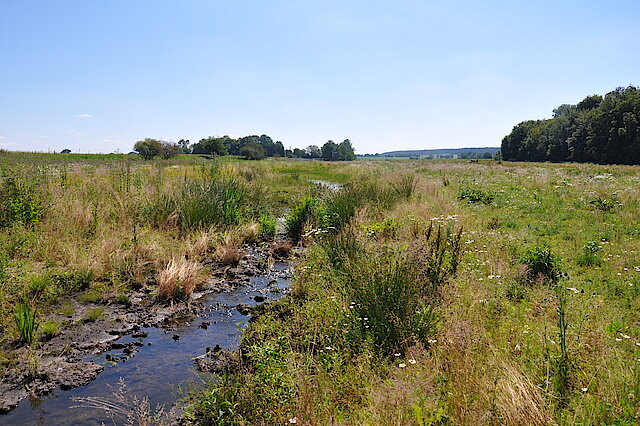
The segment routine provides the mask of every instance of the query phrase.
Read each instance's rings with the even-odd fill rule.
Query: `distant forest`
[[[292,150],[285,149],[281,141],[273,141],[271,137],[264,134],[260,136],[253,135],[235,139],[228,136],[203,138],[198,142],[191,145],[189,140],[182,139],[177,143],[149,138],[135,143],[133,151],[147,160],[159,155],[165,158],[171,158],[181,153],[188,154],[202,154],[214,156],[234,155],[243,157],[250,160],[258,160],[268,157],[276,157],[321,159],[329,161],[351,161],[357,159],[354,150],[349,138],[340,143],[336,143],[329,139],[322,147],[311,145],[304,149],[296,148]]]
[[[626,88],[620,87],[602,97],[598,95],[588,96],[576,105],[564,104],[553,110],[553,118],[545,120],[532,120],[523,122],[514,127],[511,133],[502,140],[501,155],[504,160],[513,161],[589,162],[601,164],[640,164],[640,90],[632,85]]]
[[[501,148],[495,147],[482,147],[478,148],[462,148],[440,149],[406,150],[385,152],[386,153],[366,154],[362,155],[362,157],[378,157],[419,158],[431,159],[440,158],[490,158]]]

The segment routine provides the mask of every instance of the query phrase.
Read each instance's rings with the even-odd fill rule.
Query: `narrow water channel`
[[[242,332],[249,319],[234,308],[239,304],[257,305],[254,297],[261,296],[267,299],[278,299],[288,290],[290,283],[290,272],[288,262],[276,262],[268,274],[251,278],[250,284],[224,293],[217,293],[206,296],[204,301],[206,308],[203,315],[174,323],[172,329],[148,328],[140,330],[149,334],[146,338],[123,337],[118,341],[124,343],[138,340],[140,347],[136,355],[125,361],[114,363],[107,360],[119,355],[117,350],[91,356],[86,359],[106,366],[104,371],[88,385],[67,391],[58,389],[40,398],[23,400],[16,409],[5,415],[0,416],[0,425],[87,425],[112,424],[111,418],[104,410],[84,407],[70,408],[78,403],[72,397],[112,397],[119,380],[123,378],[129,391],[139,397],[148,397],[152,408],[161,403],[167,412],[179,396],[179,388],[199,379],[193,358],[205,354],[207,348],[218,345],[227,351],[238,348]]]

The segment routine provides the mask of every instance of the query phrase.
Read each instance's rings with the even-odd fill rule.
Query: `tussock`
[[[204,267],[199,263],[182,259],[172,259],[165,268],[158,275],[158,297],[163,300],[170,299],[181,299],[188,298],[193,292],[196,287],[205,281]]]
[[[554,424],[552,417],[547,411],[543,397],[540,389],[533,384],[530,379],[520,372],[516,366],[505,363],[502,368],[504,373],[497,383],[497,407],[504,423],[512,425],[545,425]]]

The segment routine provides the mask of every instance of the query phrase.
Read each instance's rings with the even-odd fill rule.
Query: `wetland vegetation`
[[[253,308],[239,347],[215,374],[207,373],[183,395],[187,403],[181,421],[194,424],[544,424],[635,424],[640,418],[640,228],[639,211],[640,169],[636,166],[510,163],[491,161],[374,161],[330,162],[276,158],[250,162],[222,156],[213,160],[190,156],[143,161],[127,156],[89,156],[1,153],[0,193],[0,369],[3,397],[20,389],[35,393],[49,370],[50,359],[81,350],[71,344],[53,349],[48,345],[68,333],[81,337],[80,329],[115,327],[129,311],[144,312],[171,308],[188,310],[194,293],[207,286],[216,273],[220,282],[234,280],[251,247],[265,247],[265,265],[297,248],[290,294]],[[287,240],[279,240],[276,223],[283,222]],[[340,189],[313,184],[312,180],[339,183]]]

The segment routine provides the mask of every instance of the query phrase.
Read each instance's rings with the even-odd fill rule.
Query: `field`
[[[189,390],[184,421],[196,424],[615,424],[636,424],[640,418],[640,167],[506,163],[485,160],[319,162],[273,159],[256,162],[183,156],[174,160],[141,161],[124,156],[105,156],[98,159],[51,155],[0,153],[0,373],[4,381],[16,368],[30,368],[34,377],[48,355],[42,349],[47,341],[66,328],[98,323],[111,305],[130,305],[132,294],[146,288],[155,304],[183,305],[212,271],[202,261],[212,258],[222,265],[248,245],[273,244],[276,218],[284,217],[287,240],[300,248],[290,295],[256,308],[238,351],[223,371]],[[317,186],[310,179],[342,184],[338,192]]]

